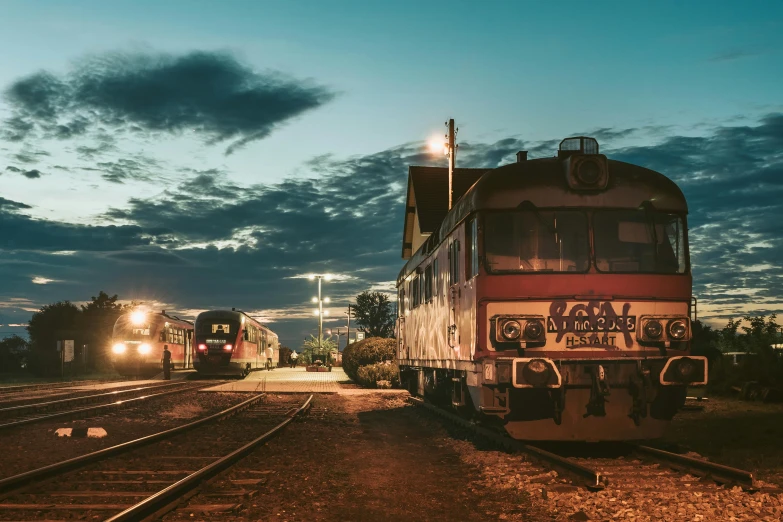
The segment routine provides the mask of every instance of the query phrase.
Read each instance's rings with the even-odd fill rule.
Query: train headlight
[[[526,364],[523,369],[523,376],[525,381],[535,386],[544,385],[549,381],[551,371],[549,365],[544,361],[540,359],[533,359]]]
[[[152,348],[149,344],[145,343],[142,343],[138,348],[138,353],[144,355],[148,354],[151,352]]]
[[[527,337],[531,339],[539,339],[543,332],[543,326],[541,322],[536,320],[532,320],[527,322],[524,330]]]
[[[668,327],[668,332],[671,338],[676,340],[680,340],[684,339],[687,333],[687,325],[685,321],[681,319],[677,319],[669,322]]]
[[[123,343],[117,343],[113,345],[112,349],[113,353],[117,354],[121,354],[125,352],[126,350],[126,345]]]
[[[580,181],[586,185],[594,185],[601,179],[601,167],[595,162],[590,160],[582,161],[578,168],[577,176]]]
[[[656,320],[650,320],[645,324],[644,328],[644,332],[646,336],[652,339],[660,338],[663,332],[663,328],[660,322]]]
[[[233,348],[234,347],[230,344],[226,344],[225,346],[224,344],[224,350],[227,351],[231,351]]]
[[[505,339],[511,341],[518,339],[521,333],[521,327],[519,321],[511,320],[504,323],[502,329],[502,334]]]
[[[686,357],[679,360],[677,362],[676,368],[678,376],[684,381],[688,381],[694,372],[696,368],[694,362],[690,359]]]

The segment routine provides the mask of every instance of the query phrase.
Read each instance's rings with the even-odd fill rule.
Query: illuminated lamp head
[[[126,345],[123,343],[116,343],[112,348],[112,352],[116,354],[121,354],[125,352],[126,350]]]
[[[141,325],[145,323],[147,319],[146,313],[140,310],[138,310],[131,313],[131,322],[135,325]]]
[[[152,348],[150,344],[146,343],[142,343],[138,348],[138,353],[144,355],[148,354],[151,352]]]

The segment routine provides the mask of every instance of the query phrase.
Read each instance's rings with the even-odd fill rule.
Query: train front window
[[[489,272],[494,273],[525,272],[585,272],[589,269],[590,259],[588,224],[586,214],[580,211],[547,211],[526,210],[522,211],[496,212],[485,214],[484,225],[484,238],[485,256]]]
[[[207,323],[199,326],[199,333],[204,334],[236,334],[238,326],[238,323],[232,322],[221,322],[217,323]]]
[[[593,219],[596,267],[601,272],[617,272],[675,274],[685,273],[687,269],[687,252],[685,246],[683,221],[679,215],[640,209],[629,210],[595,211]]]

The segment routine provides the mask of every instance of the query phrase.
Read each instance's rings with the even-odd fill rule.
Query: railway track
[[[164,390],[184,386],[187,382],[171,382],[173,383],[158,384],[146,386],[139,386],[127,389],[96,393],[69,398],[53,400],[43,399],[45,400],[20,405],[8,406],[0,408],[0,419],[16,418],[83,404],[94,402],[114,401],[121,398]]]
[[[145,401],[169,395],[193,391],[213,385],[213,383],[202,384],[188,386],[176,387],[174,389],[163,391],[151,390],[146,394],[136,397],[114,401],[104,404],[95,405],[52,413],[40,413],[34,412],[30,414],[20,416],[10,421],[0,422],[0,430],[2,430],[57,419],[82,418],[93,414],[106,412],[130,406],[134,406]]]
[[[249,469],[243,478],[225,481],[218,487],[210,486],[202,492],[197,491],[205,482],[231,467],[257,447],[276,435],[299,415],[308,410],[313,396],[301,403],[301,399],[294,403],[291,398],[269,402],[265,394],[259,394],[225,410],[182,426],[8,478],[0,480],[0,519],[33,520],[60,518],[74,518],[120,520],[142,520],[163,515],[193,497],[200,503],[189,503],[187,512],[220,513],[237,510],[244,499],[251,498],[264,479]]]
[[[614,487],[642,489],[646,487],[659,490],[666,485],[681,487],[685,476],[697,477],[691,481],[697,486],[688,485],[693,491],[711,483],[730,487],[737,486],[752,493],[757,490],[756,480],[752,472],[721,465],[708,461],[638,444],[616,443],[590,450],[595,455],[583,456],[584,449],[576,451],[579,456],[565,454],[561,451],[552,451],[537,445],[526,444],[494,431],[476,425],[459,416],[412,396],[410,402],[427,409],[448,420],[472,431],[477,435],[509,451],[527,454],[540,464],[564,472],[575,479],[575,484],[580,485],[591,491],[600,491],[610,484]],[[534,475],[538,472],[532,465],[530,469],[520,470],[523,474]],[[605,456],[607,452],[615,455],[610,457]]]
[[[122,378],[121,380],[103,381],[91,381],[67,383],[55,383],[48,385],[26,385],[15,391],[10,391],[0,392],[0,405],[10,406],[13,402],[21,403],[24,401],[32,401],[40,399],[73,396],[80,393],[88,393],[95,390],[83,389],[92,386],[98,386],[104,384],[113,384],[118,385],[118,389],[124,386],[122,383],[126,382],[125,387],[142,385],[141,383],[127,380]]]

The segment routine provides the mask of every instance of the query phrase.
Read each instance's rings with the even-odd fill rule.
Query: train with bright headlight
[[[165,344],[171,353],[171,364],[174,369],[186,369],[192,367],[193,323],[174,316],[167,315],[165,311],[155,312],[137,309],[121,315],[114,324],[111,352],[112,363],[117,372],[125,376],[152,376],[162,371],[163,350]]]
[[[233,308],[229,310],[212,310],[203,312],[198,315],[195,322],[195,333],[193,366],[201,374],[245,377],[252,371],[266,369],[271,370],[279,365],[280,347],[277,335],[256,319],[241,311]]]
[[[451,181],[447,169],[410,166],[402,253],[407,262],[397,278],[398,306],[397,333],[400,376],[411,392],[503,428],[516,439],[595,441],[659,438],[685,401],[687,387],[707,383],[707,359],[690,354],[691,318],[695,313],[688,245],[686,200],[680,188],[662,173],[605,157],[592,137],[563,139],[555,157],[528,160],[526,151],[520,151],[514,163],[491,169],[455,169]],[[449,210],[447,195],[451,187],[455,204]]]

